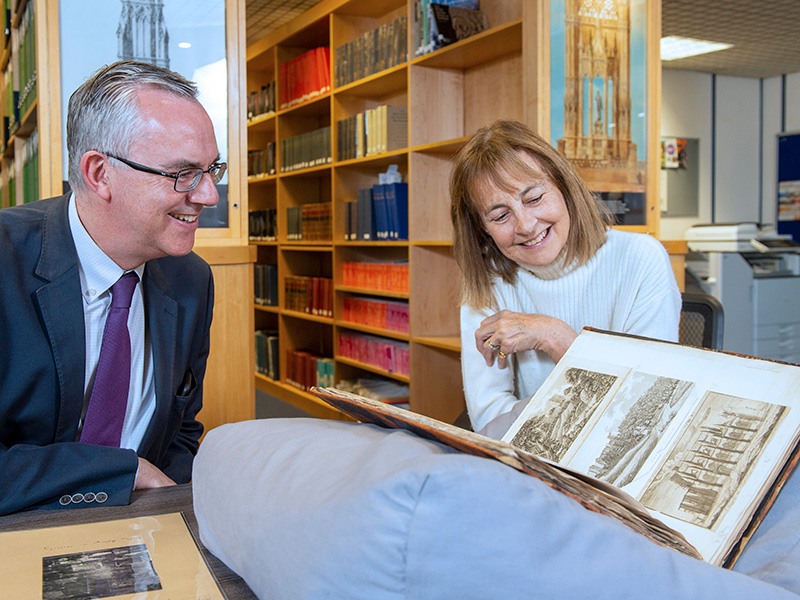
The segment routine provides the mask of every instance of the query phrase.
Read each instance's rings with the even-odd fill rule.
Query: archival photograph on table
[[[757,525],[762,501],[774,498],[789,467],[796,462],[800,423],[800,366],[585,328],[503,438],[512,445],[619,488],[641,503],[652,515],[685,536],[709,563],[724,564],[734,560],[740,538]]]
[[[99,599],[117,597],[136,598],[140,600],[163,598],[202,598],[206,600],[224,600],[223,595],[181,513],[170,513],[158,515],[83,524],[0,533],[0,587],[2,598],[41,598],[45,600]]]
[[[60,600],[73,597],[102,598],[153,591],[162,589],[160,579],[153,566],[152,560],[145,544],[109,548],[93,551],[42,557],[42,600]]]

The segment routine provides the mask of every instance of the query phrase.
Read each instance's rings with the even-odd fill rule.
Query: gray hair
[[[80,158],[88,151],[95,150],[123,155],[127,154],[131,143],[135,137],[140,116],[136,92],[144,88],[152,88],[166,91],[188,99],[197,99],[198,91],[196,84],[177,73],[145,62],[124,60],[102,67],[81,85],[70,97],[68,106],[67,129],[67,144],[69,160],[69,182],[72,190],[84,189],[84,184],[80,170]]]

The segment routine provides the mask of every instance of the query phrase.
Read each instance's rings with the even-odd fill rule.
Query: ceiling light
[[[189,42],[179,42],[178,45],[178,47],[183,49],[187,49],[192,47],[192,44]]]
[[[660,52],[662,61],[669,61],[712,52],[730,48],[732,44],[723,43],[673,36],[667,36],[660,39]]]

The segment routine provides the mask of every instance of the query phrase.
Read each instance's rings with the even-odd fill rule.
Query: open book
[[[424,416],[333,389],[315,389],[313,393],[357,420],[411,431],[475,455],[494,458],[539,479],[591,509],[617,519],[657,543],[720,566],[731,567],[773,502],[797,461],[800,430],[800,366],[585,328],[500,442]]]

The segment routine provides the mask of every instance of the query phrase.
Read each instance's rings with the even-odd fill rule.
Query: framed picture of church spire
[[[230,65],[236,63],[230,55],[227,27],[230,5],[238,7],[240,0],[205,0],[199,3],[192,0],[59,0],[57,9],[61,50],[60,69],[62,124],[62,140],[66,139],[66,118],[69,96],[87,77],[102,65],[125,59],[139,60],[176,71],[196,83],[199,91],[198,98],[211,117],[222,160],[228,160],[231,174],[231,154],[236,148],[235,135],[231,135],[229,103]],[[201,216],[201,226],[214,237],[223,237],[239,217],[231,210],[237,206],[238,193],[230,189],[227,173],[218,186],[221,202],[215,207],[206,207]],[[68,171],[66,145],[62,147],[64,181]]]
[[[660,80],[660,66],[648,43],[649,21],[654,18],[646,0],[551,0],[550,5],[550,140],[579,170],[591,189],[604,200],[614,216],[617,224],[650,231],[656,227],[657,211],[648,208],[655,200],[655,175],[651,164],[656,101],[654,97],[660,86],[651,84]]]

